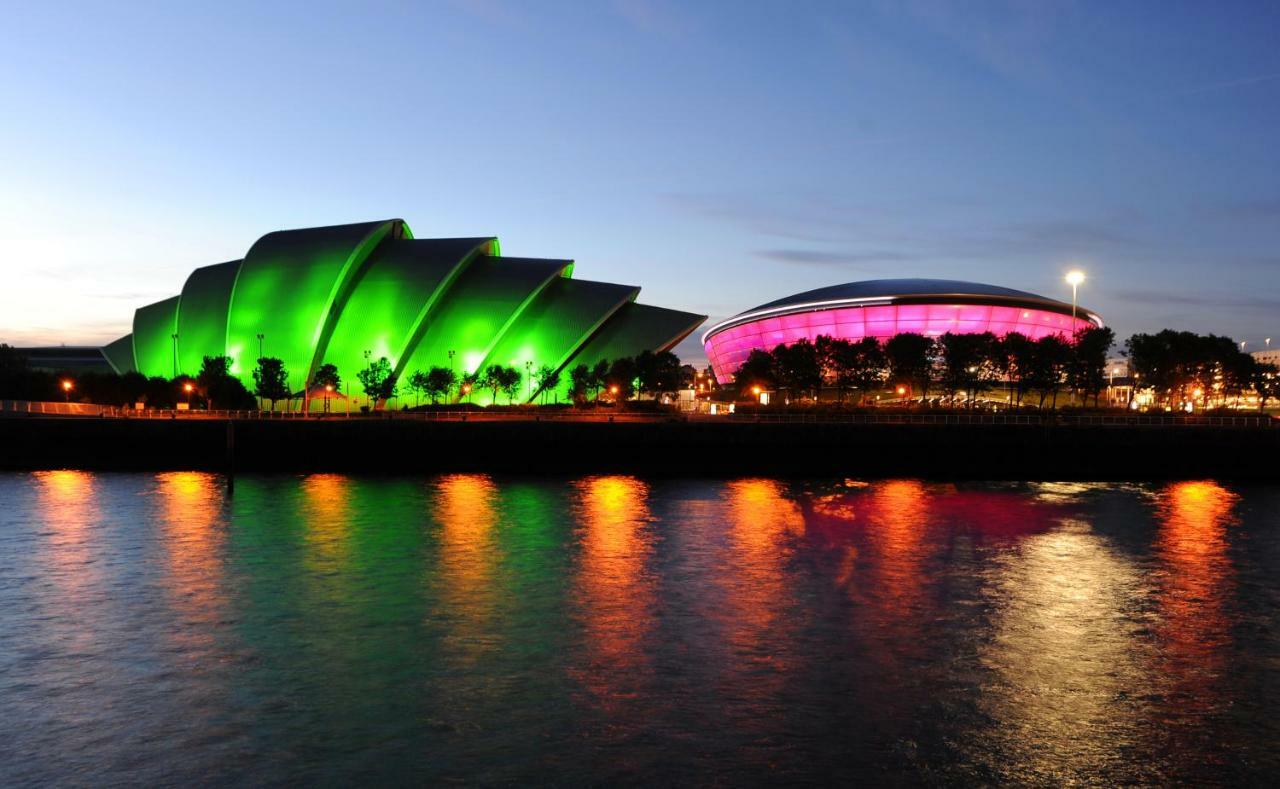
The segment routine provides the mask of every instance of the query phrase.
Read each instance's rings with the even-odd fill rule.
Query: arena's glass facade
[[[560,395],[573,365],[642,352],[669,349],[699,326],[706,316],[637,304],[638,287],[572,279],[574,261],[502,257],[496,237],[416,239],[402,219],[276,232],[261,237],[242,259],[200,268],[190,275],[180,295],[137,309],[131,334],[110,344],[104,352],[117,372],[135,370],[149,376],[195,375],[205,356],[230,356],[233,372],[252,390],[252,372],[260,355],[282,359],[290,375],[290,389],[304,394],[318,367],[329,362],[337,366],[354,399],[360,399],[356,375],[372,361],[386,356],[401,380],[431,366],[452,367],[459,376],[495,363],[515,367],[523,373],[545,366],[561,372]],[[520,400],[539,397],[538,387],[525,384]],[[489,393],[472,391],[471,402],[485,403]]]
[[[799,294],[755,308],[712,327],[702,339],[717,381],[727,384],[753,349],[769,350],[804,339],[812,341],[821,335],[857,341],[868,336],[883,341],[903,332],[935,337],[948,333],[993,333],[1000,336],[1017,331],[1033,339],[1055,334],[1070,337],[1079,329],[1102,324],[1098,315],[1077,306],[1074,320],[1072,305],[1005,288],[957,281],[904,279],[851,283]]]

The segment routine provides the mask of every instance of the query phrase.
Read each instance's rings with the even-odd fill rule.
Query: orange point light
[[[896,391],[898,395],[903,395],[907,392],[905,386],[899,386]]]
[[[334,390],[333,389],[332,385],[326,385],[325,387],[325,391],[327,392],[331,392]]]
[[[615,385],[610,387],[610,393],[613,394],[617,394],[618,392],[618,387]]]
[[[73,382],[69,380],[64,380],[60,383],[64,391],[70,391],[73,387]]]
[[[189,381],[183,385],[184,391],[189,393],[193,391],[193,386]]]
[[[753,386],[752,389],[753,394],[759,395],[762,389],[758,386]]]

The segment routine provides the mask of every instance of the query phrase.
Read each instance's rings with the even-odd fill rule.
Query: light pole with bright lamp
[[[1085,274],[1079,270],[1073,270],[1068,272],[1065,278],[1066,282],[1072,286],[1072,318],[1073,320],[1072,331],[1075,332],[1075,323],[1077,316],[1077,305],[1078,287],[1085,279]]]
[[[194,388],[191,382],[187,381],[189,382],[184,383],[183,388],[187,396],[187,410],[190,411],[192,393]]]
[[[64,401],[69,402],[70,391],[73,389],[74,385],[72,381],[68,379],[64,379],[61,383],[61,386],[64,392]]]

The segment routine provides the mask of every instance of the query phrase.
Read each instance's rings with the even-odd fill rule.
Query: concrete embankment
[[[249,471],[333,471],[377,473],[474,472],[555,474],[616,473],[683,475],[772,475],[912,476],[961,479],[1124,480],[1209,477],[1237,479],[1280,480],[1280,428],[1041,425],[959,425],[708,422],[634,422],[514,421],[428,422],[409,420],[274,421],[66,419],[25,418],[0,420],[0,467],[10,470],[72,468],[111,470],[195,469]]]

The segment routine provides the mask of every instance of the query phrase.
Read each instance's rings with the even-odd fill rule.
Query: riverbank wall
[[[625,473],[692,476],[828,476],[1024,480],[1128,480],[1200,478],[1280,480],[1280,429],[1201,426],[768,423],[733,421],[576,422],[572,421],[425,421],[386,419],[283,421],[194,419],[161,420],[24,418],[0,420],[0,468],[11,470],[74,468],[101,470],[212,470],[216,471],[410,473],[473,472],[532,474]]]

